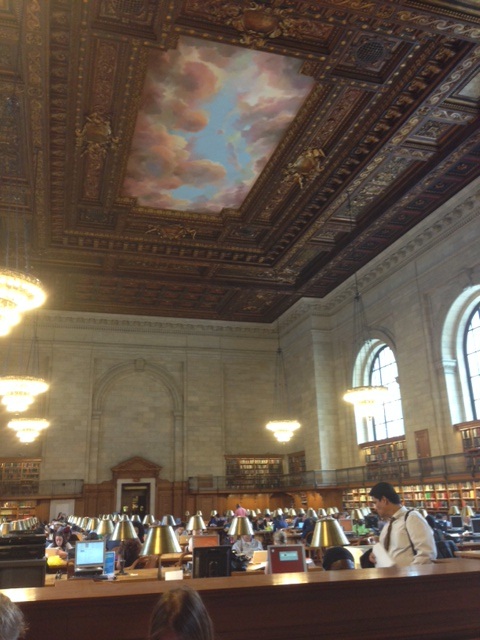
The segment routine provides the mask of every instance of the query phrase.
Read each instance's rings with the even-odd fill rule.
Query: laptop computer
[[[93,577],[103,574],[105,562],[105,544],[103,540],[89,540],[87,541],[78,541],[75,546],[74,577]]]
[[[268,558],[268,550],[257,550],[253,552],[253,557],[252,555],[251,563],[254,564],[266,563]]]

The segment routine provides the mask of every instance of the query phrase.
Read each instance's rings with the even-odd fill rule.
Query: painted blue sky
[[[124,187],[125,195],[137,198],[140,205],[157,208],[204,212],[218,212],[225,207],[238,208],[276,147],[313,85],[313,79],[299,75],[300,61],[291,58],[182,37],[176,51],[152,52],[133,139]]]

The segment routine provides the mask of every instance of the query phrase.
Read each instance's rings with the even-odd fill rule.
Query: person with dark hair
[[[325,570],[348,570],[355,569],[354,557],[349,550],[341,546],[333,547],[328,549],[323,556],[322,565]]]
[[[214,640],[214,631],[213,624],[199,594],[191,588],[185,587],[179,587],[163,594],[155,607],[151,619],[148,640]]]
[[[413,564],[425,564],[433,562],[436,558],[437,554],[435,543],[432,531],[422,514],[417,511],[409,510],[402,506],[399,496],[392,485],[386,482],[379,482],[370,491],[378,516],[389,523],[383,527],[380,536],[380,542],[397,566],[407,566]],[[369,558],[375,565],[376,559],[372,553]]]
[[[24,637],[27,627],[23,614],[19,607],[6,596],[0,592],[0,640],[17,640]]]

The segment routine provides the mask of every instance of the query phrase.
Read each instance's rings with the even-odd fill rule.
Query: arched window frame
[[[359,351],[355,360],[353,375],[353,387],[370,386],[371,374],[374,361],[378,353],[385,347],[389,347],[395,355],[395,349],[387,340],[378,338],[370,338],[362,347]],[[371,419],[358,415],[356,411],[355,416],[355,421],[358,444],[374,441]]]
[[[467,383],[468,385],[468,397],[470,404],[473,419],[477,421],[480,417],[480,410],[478,409],[479,399],[474,397],[474,392],[472,382],[473,373],[471,369],[467,349],[467,340],[471,325],[475,316],[480,316],[480,300],[477,305],[474,307],[469,316],[465,327],[463,339],[463,354],[465,362]],[[476,358],[480,357],[478,354]]]
[[[474,420],[474,415],[471,402],[470,385],[465,350],[465,336],[468,324],[476,307],[480,302],[480,285],[476,285],[465,288],[451,306],[446,316],[443,326],[441,340],[441,354],[451,420],[452,424],[467,422]]]

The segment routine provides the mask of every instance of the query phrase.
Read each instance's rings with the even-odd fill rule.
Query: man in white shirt
[[[410,565],[431,563],[437,556],[436,547],[432,530],[422,515],[418,511],[408,510],[401,505],[400,498],[392,485],[386,482],[380,482],[371,489],[370,494],[379,517],[387,522],[380,533],[380,542],[396,565],[401,567]],[[375,563],[373,553],[370,557],[371,561]]]

